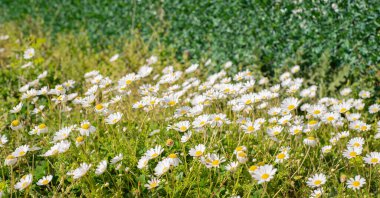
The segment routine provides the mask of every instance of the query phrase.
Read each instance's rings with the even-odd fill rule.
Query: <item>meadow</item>
[[[0,8],[4,15],[0,19],[0,123],[0,197],[380,197],[380,112],[379,88],[380,71],[378,61],[375,25],[371,20],[376,14],[376,3],[367,1],[332,6],[324,0],[318,8],[327,13],[323,18],[310,17],[317,9],[309,11],[310,2],[276,3],[272,10],[289,9],[281,15],[270,13],[262,18],[252,18],[249,24],[257,24],[257,34],[246,32],[240,41],[229,40],[239,35],[220,36],[224,33],[219,29],[214,35],[207,33],[211,46],[204,42],[203,32],[192,26],[186,29],[192,33],[180,33],[183,28],[181,20],[171,18],[190,16],[188,20],[194,22],[196,13],[204,12],[183,1],[170,4],[166,2],[147,4],[131,1],[143,7],[103,3],[53,2],[51,6],[37,0],[17,6],[14,1],[6,1]],[[324,42],[302,35],[299,29],[282,19],[290,12],[294,20],[310,22],[310,28],[318,32],[320,27],[311,25],[314,20],[335,19],[326,23],[330,29],[340,21],[344,31],[353,27],[343,22],[356,18],[355,28],[345,36],[340,34],[338,40]],[[121,15],[120,5],[133,10],[126,13],[136,17],[128,18],[128,36],[117,30],[124,22],[120,18],[114,23],[94,20],[90,17],[104,11],[106,15]],[[304,46],[289,42],[275,43],[284,34],[262,37],[284,23],[283,30],[296,28],[292,34],[301,36]],[[224,27],[237,19],[225,12],[212,12],[204,18],[227,17],[222,20],[210,20]],[[253,3],[212,4],[199,2],[197,4],[217,10],[228,7],[233,10]],[[147,24],[157,20],[171,28],[166,32],[154,25],[146,30]],[[158,5],[162,18],[154,18],[151,12],[144,14],[139,9],[155,10]],[[268,4],[260,3],[255,12],[265,13]],[[82,6],[86,7],[78,17],[74,11]],[[56,9],[64,7],[68,10],[48,15]],[[88,22],[84,24],[77,21],[82,14]],[[356,26],[369,25],[358,34]],[[293,16],[304,14],[313,20]],[[247,30],[242,23],[237,23],[243,32]],[[107,28],[98,31],[98,27],[106,24]],[[264,24],[273,24],[269,31]],[[250,37],[258,43],[248,42]],[[162,14],[172,9],[174,13]]]

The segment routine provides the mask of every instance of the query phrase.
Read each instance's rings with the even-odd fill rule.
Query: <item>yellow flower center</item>
[[[86,123],[82,125],[82,129],[89,129],[90,128],[90,124]]]
[[[248,99],[250,100],[246,100],[245,104],[248,105],[252,103],[252,100]]]
[[[216,121],[220,121],[222,119],[219,117],[215,117],[214,121],[215,120]]]
[[[187,129],[187,127],[185,126],[181,126],[180,129],[180,131],[186,131]]]
[[[348,154],[352,157],[356,157],[357,153],[354,151],[353,151]]]
[[[41,124],[37,127],[40,129],[45,129],[46,127],[46,125],[45,124]]]
[[[132,82],[132,80],[127,80],[125,81],[126,85],[130,85]]]
[[[287,109],[290,111],[294,109],[295,109],[295,105],[289,105]]]
[[[155,152],[154,155],[153,153],[151,157],[154,158],[158,156],[157,152],[156,154]]]
[[[277,158],[280,159],[284,159],[286,155],[283,153],[281,153],[277,155]]]
[[[242,158],[244,158],[248,155],[246,153],[241,151],[242,152],[238,152],[238,156]]]
[[[19,154],[19,156],[22,156],[26,154],[26,152],[24,151],[20,151]]]
[[[317,115],[318,115],[322,112],[319,110],[314,110],[314,112],[313,113]]]
[[[360,143],[356,142],[352,145],[355,147],[360,147],[362,145]]]
[[[294,134],[297,134],[301,132],[301,130],[297,129],[295,129],[294,132]]]
[[[220,162],[219,160],[213,160],[212,163],[213,166],[218,166]]]
[[[172,155],[171,153],[168,157],[173,159],[178,157],[177,156],[177,155],[173,153]]]
[[[47,180],[43,180],[42,183],[44,185],[46,185],[50,182]]]
[[[172,100],[167,103],[171,106],[173,106],[177,103],[173,100]]]
[[[268,179],[270,175],[266,173],[265,173],[260,177],[265,180],[266,179]]]
[[[12,121],[11,125],[15,127],[19,125],[20,124],[19,120],[15,120],[13,121]]]
[[[80,136],[76,138],[76,141],[79,142],[83,142],[84,141],[84,137],[82,136]]]
[[[200,156],[204,153],[201,151],[196,151],[195,154],[195,156]]]
[[[152,183],[151,182],[149,186],[151,187],[149,188],[154,188],[158,186],[157,182],[153,182]]]
[[[348,110],[346,108],[342,108],[341,110],[340,108],[340,113],[344,113]]]
[[[7,160],[11,160],[16,158],[12,155],[8,155],[6,158]]]
[[[363,131],[367,130],[367,126],[363,125],[361,128],[362,132]]]
[[[335,118],[331,116],[326,119],[329,121],[333,121],[334,119]]]
[[[355,188],[356,187],[360,186],[360,182],[359,181],[356,181],[352,182],[352,184]]]
[[[312,136],[310,136],[306,139],[313,141],[316,139]]]
[[[254,127],[252,126],[248,126],[247,129],[247,131],[254,131]]]
[[[315,185],[319,185],[323,182],[321,180],[317,180],[315,181],[314,182]]]
[[[27,182],[23,182],[22,185],[23,188],[27,187],[28,183]]]
[[[253,165],[249,167],[249,171],[254,171],[259,167],[257,166]]]
[[[238,147],[234,150],[238,151],[242,151],[243,149],[243,147],[241,146]]]
[[[313,125],[317,124],[317,121],[315,120],[311,120],[310,122],[309,120],[309,125]]]
[[[371,161],[371,163],[378,163],[379,161],[379,159],[377,158],[372,158]]]
[[[102,104],[98,104],[94,107],[98,110],[102,110],[103,109],[103,105]]]

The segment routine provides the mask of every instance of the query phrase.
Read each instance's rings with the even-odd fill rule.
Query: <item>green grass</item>
[[[348,83],[344,80],[350,77],[352,70],[340,76],[346,84],[338,86],[330,86],[330,81],[323,80],[332,78],[329,68],[331,62],[329,54],[325,53],[318,61],[321,67],[314,73],[306,68],[298,73],[290,75],[292,79],[304,78],[301,89],[293,93],[288,93],[286,88],[282,88],[278,91],[279,97],[245,105],[245,108],[253,107],[251,111],[234,111],[228,102],[241,97],[242,94],[230,94],[224,89],[219,90],[224,97],[208,99],[201,114],[225,114],[231,123],[225,123],[220,127],[213,127],[208,124],[199,133],[191,126],[192,136],[188,142],[180,143],[183,133],[167,127],[182,121],[193,121],[197,116],[186,116],[172,118],[176,109],[183,106],[195,106],[189,102],[197,95],[205,95],[207,90],[199,90],[198,86],[190,87],[174,106],[165,108],[163,103],[158,104],[151,110],[147,112],[142,109],[133,109],[132,105],[143,97],[139,92],[139,87],[144,84],[157,84],[156,74],[162,76],[167,73],[161,70],[173,64],[175,71],[184,71],[193,61],[177,59],[173,48],[164,45],[156,46],[137,36],[133,39],[110,45],[100,51],[92,48],[87,34],[61,33],[53,37],[36,26],[32,34],[25,34],[13,23],[6,23],[3,34],[11,35],[8,40],[0,41],[0,47],[6,50],[0,54],[0,81],[2,85],[0,103],[0,134],[8,137],[9,141],[1,150],[1,189],[6,196],[19,197],[23,196],[96,197],[229,197],[237,194],[243,197],[309,197],[313,189],[306,185],[307,179],[318,172],[327,175],[327,180],[323,187],[325,197],[372,197],[379,194],[379,165],[370,165],[364,163],[363,158],[370,152],[379,152],[380,144],[374,137],[378,132],[379,113],[368,113],[368,106],[379,103],[375,90],[375,74]],[[108,106],[110,111],[123,113],[122,119],[114,125],[105,124],[106,117],[94,111],[95,105],[108,102],[115,96],[120,94],[116,89],[107,93],[95,92],[95,101],[87,108],[69,101],[64,103],[55,104],[53,99],[59,97],[53,95],[39,96],[35,102],[31,99],[21,100],[20,87],[34,80],[44,71],[48,71],[47,77],[40,80],[35,90],[47,85],[50,90],[70,79],[76,80],[74,88],[67,90],[67,94],[76,93],[82,97],[93,85],[85,81],[84,74],[96,69],[105,77],[109,77],[113,82],[112,87],[118,87],[118,80],[127,74],[138,71],[153,54],[159,58],[157,63],[152,64],[153,72],[148,77],[134,81],[127,89],[132,93],[123,96],[121,101]],[[268,129],[281,125],[269,122],[269,118],[282,116],[270,116],[267,111],[272,107],[279,107],[285,98],[294,97],[301,99],[301,104],[289,113],[293,118],[288,122],[295,126],[297,122],[294,116],[307,116],[300,106],[307,103],[314,104],[326,96],[333,97],[340,101],[346,101],[353,97],[357,100],[360,90],[369,90],[373,97],[363,100],[365,107],[361,111],[356,104],[350,108],[349,113],[361,113],[361,120],[371,126],[370,130],[356,131],[347,126],[351,123],[344,117],[348,114],[340,114],[343,118],[343,126],[335,126],[325,123],[320,118],[302,117],[303,125],[307,126],[310,121],[315,120],[321,125],[317,129],[295,135],[288,133],[290,127],[286,124],[282,125],[285,129],[277,137],[278,141],[274,141],[267,133]],[[247,93],[257,93],[283,81],[279,77],[299,60],[291,58],[287,65],[269,74],[259,66],[247,67],[243,64],[234,64],[230,69],[226,69],[226,77],[234,78],[237,71],[250,70],[256,81],[254,88],[248,88]],[[58,130],[71,125],[79,126],[83,120],[87,120],[96,128],[96,132],[87,137],[80,134],[77,130],[73,130],[66,139],[72,144],[66,152],[50,157],[40,156],[51,148],[53,137]],[[183,75],[173,84],[161,84],[156,97],[161,98],[171,93],[168,88],[174,85],[181,87],[173,92],[181,90],[184,82],[193,77],[205,82],[215,71],[212,67],[221,66],[214,62],[207,66],[204,60],[197,60],[200,65],[195,72]],[[161,181],[156,189],[150,190],[143,186],[154,176],[154,169],[159,162],[174,152],[182,162],[178,167],[171,166],[168,172],[159,177]],[[197,159],[189,156],[189,150],[199,144],[204,144],[206,148],[205,154],[217,153],[226,159],[221,163],[219,168],[208,168]],[[266,164],[273,165],[278,171],[268,183],[258,184],[248,171],[251,166],[260,166]],[[366,140],[361,155],[349,160],[342,155],[349,140],[355,137],[362,137]],[[266,120],[258,131],[246,135],[238,122],[240,115],[257,121],[260,117]],[[6,166],[4,161],[18,146],[25,145],[40,147],[38,151],[29,151],[12,166]],[[158,144],[165,150],[158,157],[150,160],[146,169],[138,169],[136,165],[145,152]],[[239,146],[246,146],[248,162],[239,164],[236,172],[230,172],[225,169],[226,164],[237,160],[234,150]],[[115,165],[108,164],[107,172],[101,175],[95,175],[96,166],[103,160],[110,161],[121,152],[123,159]],[[321,154],[321,147],[331,144],[330,139],[341,131],[350,131],[349,137],[340,139],[328,154]],[[367,182],[358,192],[347,188],[346,181],[356,175],[361,175]],[[66,173],[79,167],[81,163],[93,164],[88,172],[76,181]],[[33,183],[23,191],[16,190],[13,186],[26,174],[33,174]],[[32,60],[34,68],[20,68],[28,61],[21,57],[28,47],[33,47],[36,53]],[[300,97],[300,91],[314,84],[319,85],[315,98]],[[276,163],[275,160],[282,146],[290,147],[289,158],[282,163]],[[41,123],[47,124],[48,133],[39,135],[29,135],[29,131]],[[39,186],[35,183],[45,175],[54,175],[48,186]],[[315,147],[308,146],[302,142],[309,137],[317,137],[317,143]],[[24,126],[18,131],[11,130],[10,124],[17,119]],[[15,114],[8,112],[21,101],[24,105],[21,111]],[[338,92],[344,87],[351,87],[353,91],[349,96],[343,96]],[[42,114],[33,115],[31,110],[40,105],[46,106]],[[265,76],[269,76],[269,85],[259,85],[259,80]],[[117,52],[121,57],[113,63],[108,60]],[[76,147],[75,143],[78,137],[84,138],[84,144]],[[240,83],[233,79],[229,84],[235,89]],[[261,110],[258,105],[267,102],[267,107]],[[214,84],[223,84],[221,76]],[[175,143],[171,146],[167,146],[169,138]],[[156,134],[150,135],[154,130],[159,130]],[[62,111],[69,106],[71,111]]]

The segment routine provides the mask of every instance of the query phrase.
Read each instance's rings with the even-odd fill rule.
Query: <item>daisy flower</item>
[[[0,133],[0,147],[3,147],[8,141],[8,137],[7,139],[6,135],[1,135]]]
[[[237,162],[232,162],[228,164],[225,166],[225,167],[227,171],[231,172],[235,172],[237,170],[239,163]]]
[[[365,142],[364,138],[360,137],[358,137],[354,138],[350,139],[350,140],[347,145],[347,147],[349,147],[362,148]]]
[[[198,157],[202,156],[206,148],[203,144],[198,144],[200,145],[195,146],[195,148],[191,148],[189,152],[189,155],[193,157]]]
[[[158,177],[164,174],[169,170],[171,165],[170,161],[171,160],[167,158],[159,162],[158,163],[154,170],[156,176],[158,176]]]
[[[12,108],[13,109],[9,111],[12,113],[16,113],[20,112],[23,106],[23,104],[21,101],[19,104]]]
[[[99,113],[103,113],[107,112],[107,107],[108,105],[107,104],[99,103],[97,104],[96,104],[94,108],[95,112]]]
[[[184,134],[181,138],[181,142],[184,143],[188,141],[191,137],[192,136],[192,132],[190,131],[186,133],[184,133]]]
[[[349,147],[344,151],[343,152],[343,156],[349,159],[350,159],[354,158],[362,153],[362,148],[360,147]]]
[[[303,140],[304,144],[306,144],[306,145],[314,147],[317,143],[317,139],[313,136],[310,136],[308,137]]]
[[[100,175],[104,173],[106,170],[108,165],[107,164],[107,160],[104,160],[100,162],[95,171],[96,176],[97,175]]]
[[[259,166],[253,173],[252,177],[259,182],[257,183],[260,184],[265,182],[269,182],[274,176],[277,170],[275,167],[274,169],[272,165],[262,165],[264,166]]]
[[[314,176],[308,178],[307,183],[308,186],[313,188],[317,188],[321,186],[326,183],[326,176],[323,174],[317,174],[313,175]]]
[[[324,191],[323,192],[323,188],[319,188],[314,190],[313,190],[310,196],[310,198],[320,198],[322,195]]]
[[[366,98],[370,98],[371,96],[370,92],[368,91],[363,90],[359,92],[359,96],[364,99]]]
[[[366,181],[364,177],[363,179],[360,175],[356,175],[354,178],[350,178],[347,182],[347,187],[351,189],[356,190],[360,189],[365,183],[366,185]]]
[[[281,106],[282,109],[286,110],[291,111],[297,108],[300,103],[300,102],[297,98],[291,97],[290,98],[286,98],[282,101]]]
[[[148,190],[151,190],[159,186],[160,180],[161,179],[153,178],[152,179],[148,181],[148,183],[144,185],[147,189],[148,187]]]
[[[61,129],[57,132],[55,134],[53,138],[54,143],[55,142],[63,140],[69,137],[70,134],[73,128],[72,126],[68,126],[70,127],[65,127]]]
[[[120,153],[120,154],[116,156],[112,159],[111,160],[111,164],[115,164],[119,162],[123,159],[123,154]]]
[[[84,136],[88,136],[92,133],[96,131],[96,128],[93,126],[92,126],[90,122],[86,120],[85,120],[81,122],[79,130],[80,134]]]
[[[172,166],[177,166],[181,163],[183,162],[178,158],[177,154],[173,153],[171,154],[167,157],[167,158]]]
[[[146,156],[142,156],[138,162],[137,168],[138,167],[140,169],[146,168],[150,159],[150,157]]]
[[[249,134],[250,134],[256,131],[260,130],[260,124],[256,123],[257,122],[253,123],[251,121],[247,121],[246,123],[241,126],[241,127],[244,132],[244,133]]]
[[[35,51],[34,48],[29,48],[24,51],[24,55],[23,56],[25,60],[26,58],[26,60],[30,59],[35,55]]]
[[[374,105],[369,106],[369,113],[372,114],[376,113],[380,111],[380,105],[376,104],[372,104]]]
[[[180,122],[179,122],[174,125],[174,129],[180,132],[186,132],[190,127],[190,122],[188,121],[182,121]]]
[[[202,155],[201,162],[205,165],[206,165],[207,168],[211,168],[215,167],[218,168],[221,163],[225,161],[225,158],[223,157],[221,157],[217,154],[207,154],[207,156],[203,157]]]
[[[23,191],[21,190],[23,190],[30,186],[30,185],[32,182],[32,178],[33,178],[32,174],[27,174],[29,175],[24,175],[20,180],[20,181],[15,184],[14,187],[15,189]]]
[[[11,166],[15,164],[18,160],[16,157],[11,154],[12,155],[8,155],[5,159],[5,160],[4,164],[8,166]]]
[[[368,154],[367,153],[366,157],[363,158],[365,162],[366,163],[371,165],[375,165],[380,163],[380,152],[372,152]]]
[[[81,163],[79,168],[75,169],[76,170],[70,171],[66,174],[69,175],[73,176],[73,180],[74,178],[75,180],[80,178],[84,176],[88,171],[91,167],[93,165],[85,163]]]
[[[345,88],[341,90],[340,93],[342,96],[346,96],[350,94],[352,91],[350,88]]]
[[[281,163],[285,160],[289,158],[289,156],[288,152],[284,151],[285,152],[282,152],[276,155],[276,159],[275,162],[277,163]]]
[[[53,177],[52,175],[47,175],[49,176],[43,176],[43,178],[39,179],[37,183],[37,185],[42,186],[44,186],[50,183]]]
[[[71,143],[69,141],[65,140],[62,141],[57,143],[48,150],[48,151],[41,155],[42,156],[46,157],[55,155],[66,152],[70,147]]]
[[[323,154],[326,154],[331,152],[332,146],[330,145],[329,145],[322,147],[322,149],[321,150]]]
[[[105,119],[106,124],[111,124],[111,125],[115,124],[120,121],[123,115],[122,113],[118,112],[116,113],[110,114],[106,119],[106,121]]]
[[[160,145],[159,145],[155,146],[156,147],[150,149],[146,152],[145,156],[147,156],[151,159],[153,159],[159,156],[164,150]]]
[[[24,145],[22,146],[21,146],[17,148],[16,149],[12,154],[14,157],[21,157],[26,155],[26,154],[29,150],[29,145]]]
[[[14,131],[21,129],[23,127],[22,123],[18,120],[17,119],[12,121],[10,126],[12,130],[16,130]]]

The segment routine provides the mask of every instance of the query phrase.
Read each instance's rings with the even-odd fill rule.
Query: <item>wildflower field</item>
[[[0,20],[0,153],[0,197],[380,197],[380,115],[379,84],[380,74],[377,56],[372,54],[348,54],[359,58],[339,66],[333,65],[340,58],[328,50],[317,58],[300,56],[289,57],[276,67],[271,67],[266,57],[257,56],[251,63],[246,59],[241,61],[216,59],[201,55],[193,57],[187,52],[178,56],[178,51],[164,42],[160,43],[154,35],[147,39],[142,35],[133,31],[133,38],[114,40],[105,46],[97,46],[87,34],[97,35],[85,29],[82,33],[44,31],[43,23],[35,19],[22,22],[26,29],[18,22]],[[339,9],[336,3],[328,13],[338,13]],[[7,2],[8,7],[1,8],[11,10],[13,3]],[[371,49],[376,49],[378,44],[367,45]],[[314,68],[307,67],[314,61]]]

